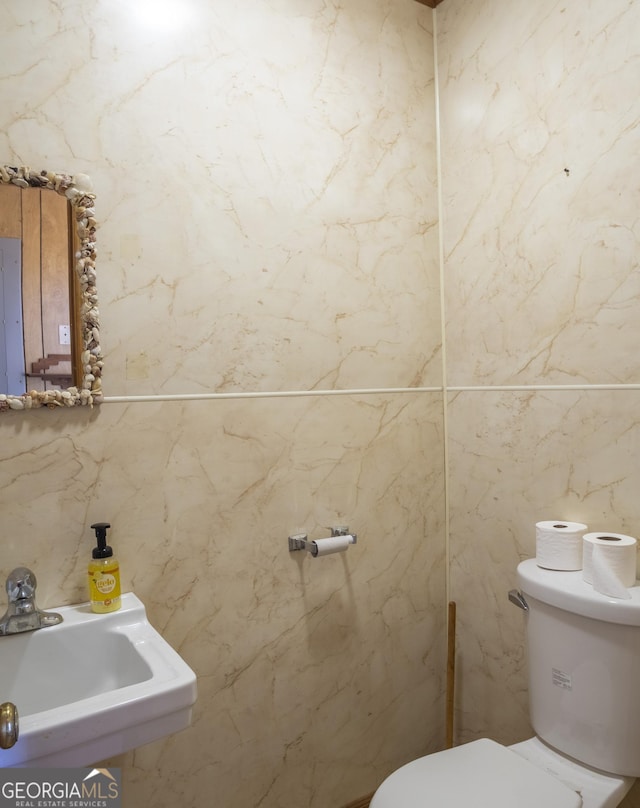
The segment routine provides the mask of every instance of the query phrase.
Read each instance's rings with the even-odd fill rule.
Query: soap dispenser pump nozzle
[[[114,554],[112,548],[106,544],[107,529],[111,527],[110,523],[101,522],[92,524],[91,528],[95,530],[97,545],[92,551],[92,555],[93,559],[108,558]]]

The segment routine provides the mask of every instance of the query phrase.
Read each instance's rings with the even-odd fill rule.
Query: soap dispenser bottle
[[[95,532],[97,545],[92,552],[92,558],[88,567],[89,591],[92,612],[98,613],[106,613],[118,610],[121,606],[121,594],[119,564],[113,554],[113,550],[106,542],[107,531],[110,527],[110,523],[95,523],[90,526]]]

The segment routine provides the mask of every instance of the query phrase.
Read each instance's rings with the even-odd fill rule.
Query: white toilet
[[[615,599],[599,594],[583,580],[581,572],[563,572],[541,569],[532,558],[519,564],[517,572],[520,590],[508,593],[511,600],[525,610],[528,642],[530,715],[535,737],[507,748],[486,738],[417,759],[394,772],[379,786],[369,808],[576,808],[617,808],[640,772],[640,585],[630,590],[630,600]]]

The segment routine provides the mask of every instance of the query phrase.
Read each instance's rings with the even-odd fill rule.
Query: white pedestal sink
[[[64,617],[60,625],[0,638],[0,701],[13,701],[19,712],[19,739],[12,748],[0,751],[0,767],[64,767],[87,766],[189,727],[197,693],[195,673],[148,622],[144,605],[132,592],[122,595],[122,608],[113,614],[93,615],[88,604],[55,608]]]

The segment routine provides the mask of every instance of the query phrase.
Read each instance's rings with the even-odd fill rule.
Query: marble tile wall
[[[373,790],[383,776],[409,758],[442,746],[445,573],[443,448],[432,11],[412,0],[342,1],[255,0],[249,6],[226,0],[105,0],[51,4],[0,0],[3,23],[0,92],[0,154],[4,163],[90,174],[97,194],[98,236],[105,402],[97,409],[5,415],[0,422],[0,512],[2,516],[2,576],[20,562],[35,568],[42,606],[83,601],[92,521],[108,519],[124,582],[145,601],[151,620],[198,674],[199,696],[191,729],[110,762],[122,766],[126,808],[209,805],[230,808],[338,807]],[[287,553],[287,535],[305,530],[315,539],[342,522],[359,532],[359,543],[346,554],[315,560]],[[212,394],[207,401],[166,399],[184,394]]]
[[[0,0],[3,21],[0,150],[4,162],[89,173],[98,192],[103,343],[106,351],[105,404],[94,411],[10,413],[0,422],[0,493],[4,574],[18,562],[37,569],[43,605],[82,600],[91,520],[110,519],[125,583],[141,595],[154,622],[199,673],[200,696],[191,730],[121,757],[127,806],[195,804],[213,795],[223,808],[340,805],[371,790],[391,768],[442,743],[444,580],[443,448],[432,38],[432,11],[412,0],[330,3],[256,0],[250,11],[227,0],[48,5]],[[533,523],[542,518],[582,519],[594,528],[640,534],[636,501],[637,393],[637,185],[632,168],[638,151],[637,56],[638,7],[630,2],[447,0],[436,11],[440,92],[447,355],[451,589],[459,615],[458,741],[486,734],[508,743],[528,735],[520,614],[505,601],[518,559],[533,555]],[[287,532],[306,529],[315,536],[347,520],[362,538],[347,554],[317,561],[288,557]],[[162,396],[199,393],[240,395],[201,401],[164,400]]]
[[[640,138],[640,106],[637,98],[640,5],[624,0],[591,3],[517,0],[446,0],[436,13],[441,116],[447,353],[451,590],[458,603],[460,671],[457,734],[460,741],[487,734],[507,744],[529,736],[521,615],[505,599],[519,560],[535,555],[535,521],[559,518],[584,521],[592,528],[640,535],[638,496],[638,417],[640,370],[638,362],[640,279],[638,256],[640,194],[636,169]],[[640,805],[637,793],[624,804]]]
[[[199,694],[192,728],[167,740],[140,749],[112,763],[123,767],[125,805],[196,805],[214,790],[219,805],[343,804],[373,789],[380,776],[421,750],[438,748],[442,739],[443,479],[437,459],[442,456],[441,401],[417,393],[106,405],[96,414],[38,411],[13,440],[2,440],[0,463],[4,569],[21,562],[38,570],[42,605],[82,600],[91,521],[106,517],[112,522],[111,540],[120,558],[124,583],[147,603],[151,621],[197,671]],[[306,529],[314,537],[327,535],[326,526],[347,522],[357,529],[360,541],[345,554],[318,559],[287,552],[287,534]]]

